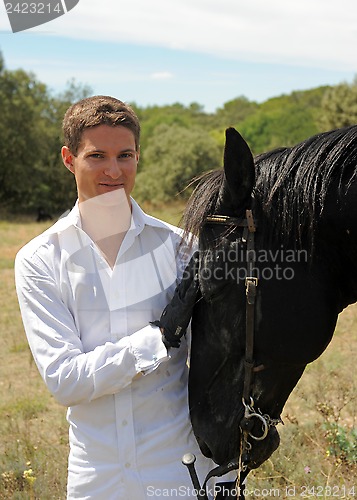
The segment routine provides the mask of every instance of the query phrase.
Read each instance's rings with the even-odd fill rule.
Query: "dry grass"
[[[41,380],[28,348],[19,312],[14,285],[13,265],[15,254],[24,243],[44,230],[48,224],[28,224],[0,222],[0,302],[2,306],[0,312],[0,429],[2,438],[0,442],[0,498],[9,499],[26,499],[30,498],[53,499],[65,498],[67,442],[67,432],[65,420],[65,409],[58,406],[48,392]]]
[[[286,426],[278,426],[281,437],[281,446],[262,467],[251,475],[248,487],[269,490],[276,487],[280,494],[280,498],[326,498],[333,497],[349,499],[357,496],[357,430],[356,426],[357,412],[356,390],[357,386],[356,347],[357,304],[349,307],[340,315],[334,336],[329,346],[320,358],[308,366],[303,376],[295,388],[284,408],[283,417]]]
[[[282,440],[281,446],[269,461],[252,475],[248,483],[248,491],[255,491],[255,497],[266,498],[274,497],[285,498],[354,498],[351,488],[355,485],[357,456],[356,443],[352,430],[356,428],[356,348],[355,331],[357,323],[357,305],[350,307],[341,314],[333,340],[323,355],[308,368],[286,405],[283,416],[286,425],[280,428]],[[59,406],[51,397],[40,378],[29,351],[23,330],[14,289],[13,264],[15,254],[23,244],[46,228],[48,224],[0,222],[0,395],[0,499],[37,499],[44,500],[65,498],[66,466],[68,452],[67,427],[64,408]],[[169,211],[164,208],[150,211],[156,215],[174,223],[178,221],[181,212],[180,205],[175,205]],[[354,492],[357,497],[357,486]]]

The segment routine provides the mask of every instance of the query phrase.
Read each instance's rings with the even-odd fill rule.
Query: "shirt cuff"
[[[170,357],[164,344],[162,341],[162,334],[159,328],[148,324],[147,326],[130,335],[131,352],[132,352],[136,359],[136,370],[144,375],[151,373],[154,370],[164,361],[168,360]]]

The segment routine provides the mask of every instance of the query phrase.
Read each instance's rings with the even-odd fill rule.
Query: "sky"
[[[122,100],[142,106],[171,104],[177,102],[187,105],[194,102],[202,105],[206,112],[213,112],[229,101],[241,96],[258,102],[297,90],[303,90],[325,85],[334,85],[344,82],[352,83],[357,73],[357,0],[121,0],[81,0],[72,10],[52,21],[22,32],[12,33],[4,2],[0,2],[0,48],[8,70],[20,68],[35,74],[38,80],[46,84],[54,94],[62,92],[73,78],[77,84],[89,85],[93,94],[112,95]]]

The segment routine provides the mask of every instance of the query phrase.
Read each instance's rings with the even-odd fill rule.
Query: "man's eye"
[[[119,158],[123,159],[132,158],[133,158],[134,154],[129,152],[125,153],[121,153],[119,156]]]
[[[103,155],[98,153],[94,153],[89,155],[91,159],[92,158],[103,158]]]

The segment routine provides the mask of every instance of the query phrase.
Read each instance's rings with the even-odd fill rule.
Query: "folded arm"
[[[130,384],[139,373],[147,374],[168,358],[166,348],[162,340],[159,328],[149,325],[140,330],[122,338],[116,342],[106,342],[89,352],[85,352],[73,316],[63,301],[57,284],[53,276],[34,259],[16,259],[15,265],[16,287],[23,321],[29,344],[40,373],[49,389],[59,403],[70,406],[91,401],[102,396],[116,393]]]

